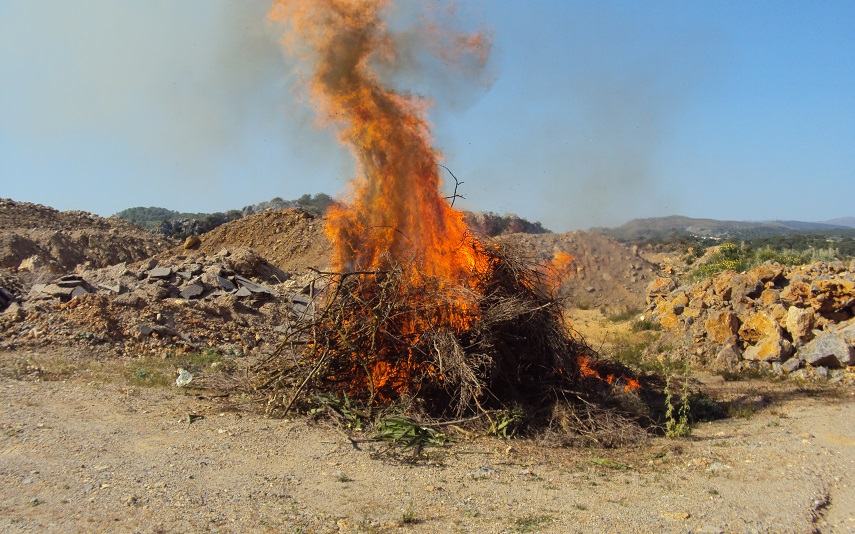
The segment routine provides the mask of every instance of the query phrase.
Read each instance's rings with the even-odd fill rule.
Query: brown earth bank
[[[569,275],[562,285],[562,294],[567,297],[568,306],[578,308],[603,308],[612,312],[644,308],[644,289],[655,276],[659,267],[641,257],[637,248],[624,245],[605,235],[594,231],[577,231],[560,234],[513,234],[497,237],[499,242],[513,247],[527,256],[548,262],[556,252],[566,252],[574,258]]]
[[[151,233],[115,217],[104,218],[83,211],[69,211],[63,212],[41,205],[0,198],[0,268],[20,270],[37,275],[41,272],[56,273],[69,271],[81,264],[91,267],[101,267],[122,262],[130,262],[149,257],[170,247],[172,243],[166,238]]]
[[[423,460],[408,464],[373,455],[371,443],[355,448],[337,428],[298,417],[287,420],[269,419],[238,406],[191,394],[174,386],[142,387],[120,369],[134,360],[93,360],[91,355],[61,351],[0,352],[0,530],[8,532],[197,532],[201,531],[344,532],[853,532],[855,523],[855,404],[851,390],[830,388],[810,389],[758,381],[732,383],[710,380],[703,387],[715,397],[760,397],[755,409],[735,418],[698,425],[688,439],[655,438],[625,449],[552,448],[531,440],[512,440],[457,434],[451,446],[428,449]],[[20,362],[36,363],[49,374],[28,373]]]

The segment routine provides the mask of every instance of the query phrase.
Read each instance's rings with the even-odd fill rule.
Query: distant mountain
[[[838,218],[822,221],[827,224],[831,224],[840,226],[844,226],[848,227],[855,228],[855,217],[842,217]]]
[[[657,240],[670,239],[677,237],[690,236],[720,239],[745,239],[804,233],[837,234],[850,235],[855,229],[844,224],[828,222],[810,222],[783,220],[752,222],[695,218],[676,215],[663,217],[635,219],[615,228],[600,229],[604,232],[624,241]]]

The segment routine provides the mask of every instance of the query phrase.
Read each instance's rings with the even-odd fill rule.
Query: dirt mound
[[[598,306],[616,310],[645,307],[644,289],[655,276],[655,266],[642,258],[632,249],[602,234],[593,232],[571,232],[562,234],[537,234],[519,233],[504,235],[496,238],[499,242],[511,245],[523,255],[546,261],[551,259],[556,251],[565,251],[575,257],[573,274],[564,284],[563,291],[570,296],[571,302],[583,307]],[[324,231],[324,219],[299,209],[286,209],[261,212],[223,225],[200,236],[199,251],[214,255],[224,249],[252,248],[272,264],[286,272],[302,272],[309,268],[324,268],[328,264],[331,248]],[[174,256],[186,253],[183,248],[177,247],[162,257]]]
[[[117,218],[103,218],[90,213],[79,211],[61,212],[45,206],[0,198],[0,268],[27,271],[65,272],[74,269],[81,264],[98,267],[143,259],[168,248],[172,243],[161,236],[155,235]]]
[[[656,266],[639,256],[636,249],[624,245],[598,232],[578,231],[559,234],[514,234],[498,237],[497,240],[515,247],[520,253],[547,262],[559,251],[568,253],[574,258],[571,274],[562,286],[562,292],[568,296],[570,305],[578,307],[601,307],[614,311],[643,308],[645,304],[644,296],[646,286],[656,275]]]
[[[213,255],[224,249],[250,248],[256,251],[274,266],[286,272],[300,272],[310,268],[324,268],[330,259],[330,246],[323,230],[323,219],[302,210],[295,209],[271,210],[251,215],[218,227],[211,231],[201,235],[198,251]],[[173,249],[172,254],[182,254],[183,249]]]

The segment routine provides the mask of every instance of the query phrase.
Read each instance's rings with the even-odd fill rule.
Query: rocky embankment
[[[744,273],[728,271],[694,284],[680,286],[671,278],[657,278],[648,285],[648,310],[661,324],[669,341],[678,341],[678,347],[709,369],[720,372],[756,370],[801,376],[842,377],[841,369],[855,365],[855,261],[847,263],[837,261],[790,268],[771,263],[763,264]]]

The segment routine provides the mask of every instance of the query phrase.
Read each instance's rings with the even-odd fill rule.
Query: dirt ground
[[[615,450],[550,448],[531,441],[477,437],[457,439],[450,447],[430,451],[426,459],[414,465],[374,457],[366,444],[358,451],[337,428],[303,419],[275,420],[192,395],[175,387],[138,387],[103,368],[80,373],[65,372],[63,380],[45,381],[10,374],[8,363],[23,357],[17,353],[0,354],[0,504],[0,530],[7,532],[191,532],[195,531],[346,532],[855,532],[855,399],[851,390],[804,390],[793,385],[752,382],[710,382],[712,392],[750,392],[767,400],[764,408],[736,418],[699,425],[688,439],[655,438],[634,448]],[[188,424],[188,413],[204,416]]]

